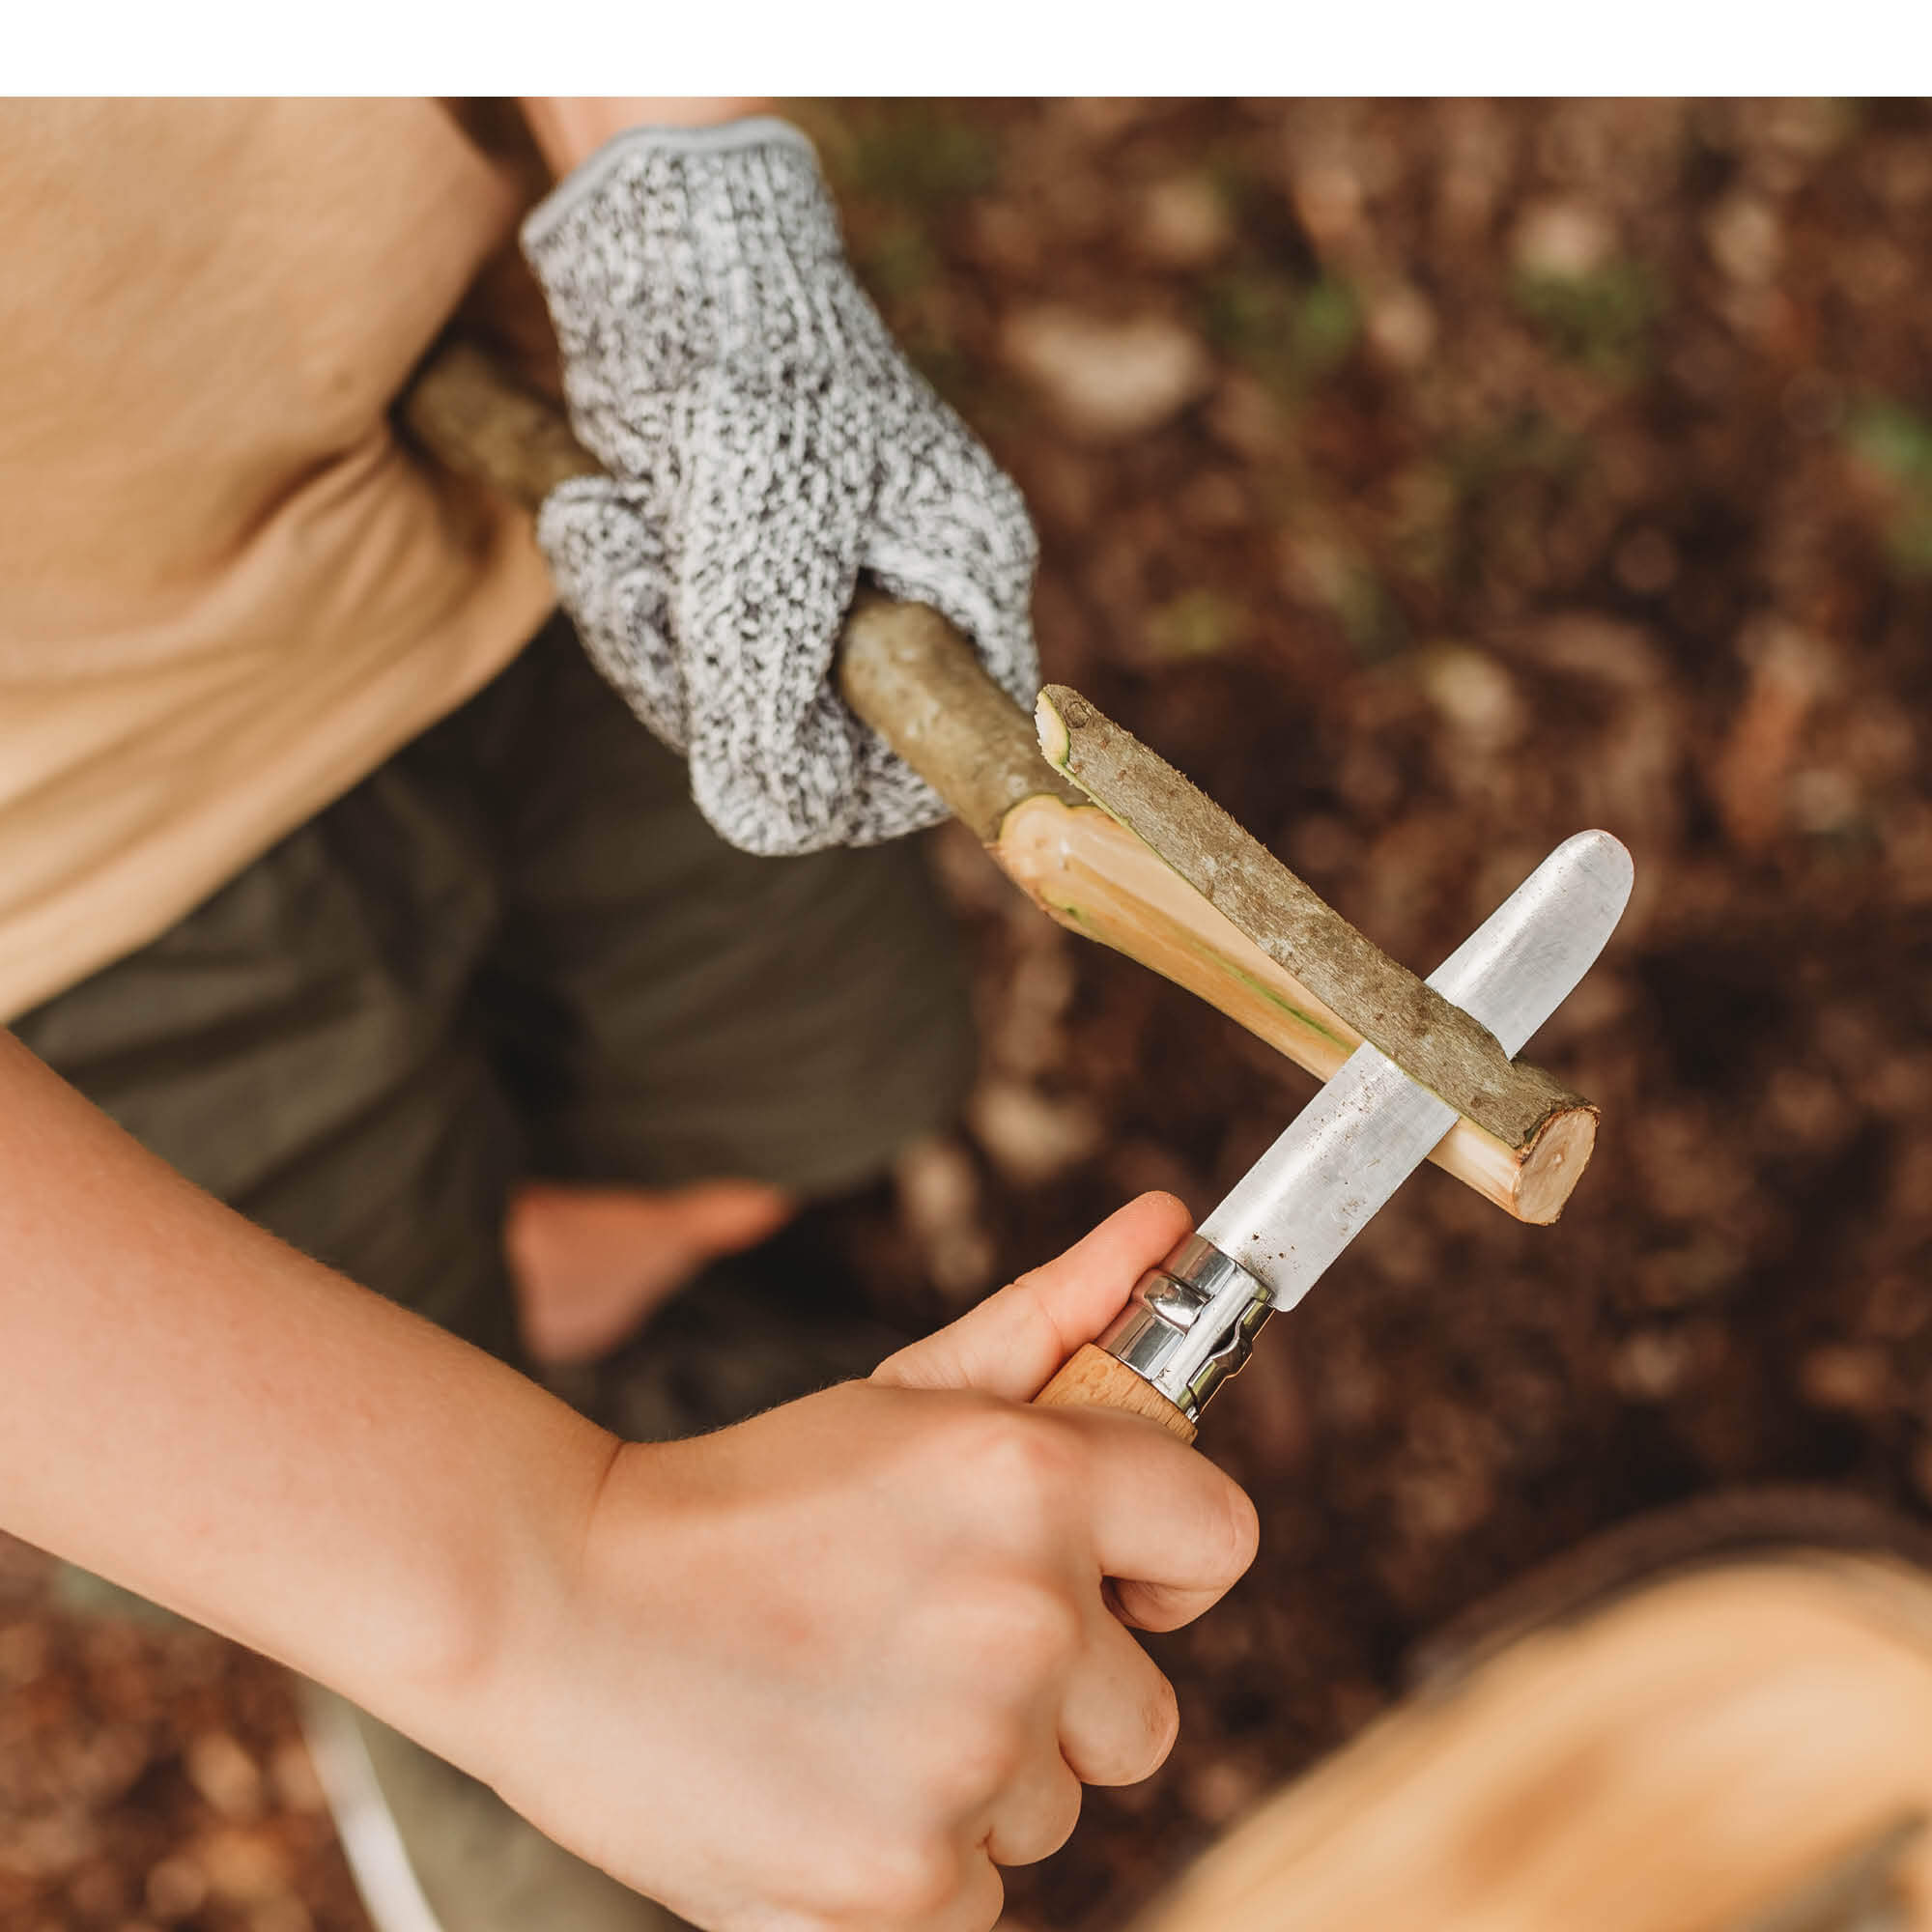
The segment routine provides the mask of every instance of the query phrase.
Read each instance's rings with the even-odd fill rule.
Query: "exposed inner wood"
[[[1056,922],[1128,955],[1206,1000],[1323,1081],[1332,1076],[1362,1036],[1189,885],[1144,841],[1090,802],[1036,795],[1009,811],[990,849],[1003,867]],[[1573,1095],[1568,1106],[1551,1111],[1526,1147],[1512,1147],[1466,1116],[1458,1120],[1430,1156],[1433,1161],[1519,1219],[1542,1225],[1556,1219],[1593,1150],[1598,1110]]]
[[[1035,1400],[1037,1406],[1102,1407],[1128,1411],[1155,1422],[1184,1442],[1192,1445],[1198,1432],[1194,1423],[1179,1408],[1131,1369],[1092,1343],[1082,1345]]]
[[[1586,1103],[1543,1070],[1511,1061],[1492,1033],[1383,952],[1173,767],[1066,686],[1047,685],[1038,697],[1037,724],[1043,753],[1093,799],[1153,848],[1178,873],[1306,988],[1408,1073],[1513,1151],[1529,1149],[1551,1119]]]

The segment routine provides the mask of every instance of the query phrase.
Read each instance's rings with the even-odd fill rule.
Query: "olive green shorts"
[[[787,859],[756,859],[724,845],[689,803],[685,774],[598,677],[559,617],[488,687],[236,877],[170,931],[14,1023],[27,1046],[188,1178],[296,1246],[509,1359],[517,1349],[500,1237],[508,1189],[523,1176],[650,1183],[741,1175],[821,1195],[872,1178],[906,1139],[950,1121],[970,1078],[972,1048],[961,964],[917,841]]]

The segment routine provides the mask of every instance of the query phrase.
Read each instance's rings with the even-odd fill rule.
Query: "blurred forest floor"
[[[1932,109],[1900,103],[1172,102],[818,104],[801,109],[841,197],[854,258],[904,343],[1023,485],[1043,537],[1037,613],[1045,666],[1165,753],[1395,956],[1426,972],[1564,835],[1601,824],[1634,850],[1637,897],[1604,960],[1531,1052],[1605,1109],[1596,1161],[1554,1230],[1520,1228],[1433,1169],[1418,1175],[1222,1397],[1203,1444],[1257,1494],[1264,1547],[1252,1576],[1198,1628],[1152,1644],[1181,1691],[1183,1741],[1150,1785],[1094,1797],[1072,1844],[1009,1886],[1015,1924],[1111,1928],[1259,1794],[1351,1735],[1401,1691],[1404,1653],[1444,1618],[1600,1526],[1717,1486],[1798,1478],[1932,1512]],[[1310,1079],[1176,988],[1051,926],[951,827],[934,851],[968,931],[985,1061],[967,1129],[839,1221],[848,1262],[889,1306],[932,1321],[1061,1248],[1131,1192],[1165,1185],[1205,1212],[1309,1094]],[[274,1670],[208,1636],[84,1629],[46,1609],[39,1561],[0,1548],[0,1925],[342,1932],[360,1926]]]

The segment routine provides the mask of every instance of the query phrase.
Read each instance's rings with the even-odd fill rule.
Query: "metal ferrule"
[[[1218,1385],[1246,1362],[1253,1338],[1272,1311],[1273,1293],[1264,1282],[1201,1236],[1193,1234],[1138,1281],[1126,1308],[1102,1336],[1098,1345],[1129,1367],[1194,1421]]]

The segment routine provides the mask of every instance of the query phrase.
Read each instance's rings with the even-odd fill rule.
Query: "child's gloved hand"
[[[943,817],[937,796],[841,704],[829,681],[837,636],[862,569],[895,596],[932,603],[973,640],[996,680],[1030,706],[1038,678],[1028,607],[1037,546],[1019,493],[955,415],[906,362],[851,272],[810,143],[783,122],[759,118],[707,129],[639,128],[607,144],[531,213],[522,237],[558,330],[575,432],[612,474],[564,483],[544,504],[537,534],[592,657],[643,721],[690,760],[695,800],[730,842],[762,854],[880,841]]]
[[[1172,1689],[1120,1621],[1171,1630],[1212,1605],[1255,1553],[1255,1511],[1229,1477],[1154,1426],[1121,1413],[1025,1406],[1074,1348],[1106,1325],[1135,1279],[1187,1226],[1180,1204],[1158,1194],[1131,1203],[1071,1250],[874,1373],[704,1437],[618,1450],[585,1520],[564,1523],[567,1559],[550,1590],[525,1598],[504,1655],[468,1709],[486,1728],[456,1754],[569,1846],[715,1932],[781,1926],[985,1932],[1001,1911],[1000,1866],[1046,1857],[1073,1829],[1083,1782],[1126,1783],[1148,1776],[1167,1754],[1178,1722]]]

